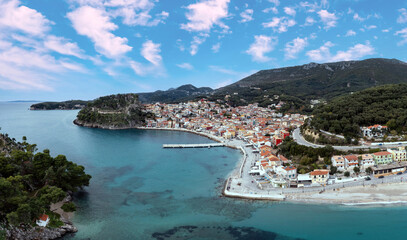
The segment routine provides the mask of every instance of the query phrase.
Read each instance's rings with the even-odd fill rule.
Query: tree
[[[344,174],[345,177],[349,177],[350,175],[351,174],[347,171],[345,171]]]
[[[331,166],[330,171],[331,176],[332,175],[336,173],[337,173],[337,167],[333,166]]]
[[[370,167],[369,167],[365,170],[367,174],[371,175],[373,172],[372,168]]]
[[[354,167],[353,170],[357,175],[360,173],[360,168],[358,167]]]

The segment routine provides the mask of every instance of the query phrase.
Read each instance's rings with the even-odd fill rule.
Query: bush
[[[60,208],[64,211],[67,212],[72,212],[76,211],[76,205],[74,203],[70,202],[63,204],[64,205]]]
[[[350,175],[350,174],[347,170],[344,174],[345,177],[349,177]]]

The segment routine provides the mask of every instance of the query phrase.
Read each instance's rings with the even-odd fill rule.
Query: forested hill
[[[153,117],[152,115],[143,111],[144,107],[138,100],[138,95],[134,94],[119,94],[115,95],[103,96],[88,103],[86,107],[79,112],[74,122],[76,124],[82,126],[98,128],[115,129],[130,128],[142,126],[147,118]]]
[[[386,124],[391,130],[395,130],[399,132],[407,130],[407,84],[392,84],[378,87],[375,87],[336,98],[330,102],[315,109],[313,113],[314,115],[311,124],[315,129],[322,129],[330,132],[353,136],[357,135],[360,131],[359,126],[368,126],[376,124]]]
[[[323,99],[328,100],[338,96],[362,90],[367,88],[386,84],[407,83],[407,63],[394,59],[383,59],[377,58],[358,61],[347,61],[321,64],[313,63],[298,66],[266,70],[262,70],[235,83],[216,90],[212,98],[221,98],[226,94],[230,94],[239,105],[242,99],[249,102],[258,102],[263,105],[267,105],[274,100],[273,95],[293,97],[289,102],[296,102],[296,108],[301,107],[301,104],[308,104],[310,99]]]
[[[58,202],[62,200],[67,196],[67,192],[76,192],[84,186],[88,186],[91,176],[85,173],[84,167],[67,160],[64,155],[59,155],[55,157],[51,156],[49,150],[45,150],[42,152],[37,152],[36,145],[27,143],[24,136],[22,144],[10,138],[5,134],[0,133],[0,239],[4,238],[5,233],[1,230],[9,227],[10,225],[18,227],[23,225],[27,228],[35,225],[35,220],[45,213],[49,215],[51,219],[49,227],[59,227],[62,223],[56,213],[50,212],[50,204]],[[62,208],[70,211],[74,211],[75,207],[72,202]],[[11,239],[23,239],[23,237],[11,236],[7,236]]]
[[[164,91],[159,90],[154,92],[144,93],[138,93],[139,99],[142,103],[153,103],[157,102],[170,103],[184,101],[192,99],[199,97],[205,97],[210,95],[214,90],[208,87],[204,87],[198,88],[190,84],[186,84],[188,85],[183,85],[177,88]]]

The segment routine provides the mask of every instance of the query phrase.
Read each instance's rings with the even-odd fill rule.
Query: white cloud
[[[217,72],[223,73],[229,75],[234,75],[238,76],[242,74],[233,70],[227,69],[219,66],[215,66],[213,65],[208,67],[210,68],[210,69]]]
[[[363,26],[366,27],[364,28],[368,30],[375,29],[378,27],[376,25],[372,25],[366,26],[367,25]]]
[[[301,2],[298,4],[308,12],[315,12],[322,7],[315,2],[314,3],[310,3],[306,1],[307,2]]]
[[[72,43],[70,42],[66,39],[62,37],[58,37],[50,35],[45,39],[44,44],[45,47],[51,50],[59,53],[65,55],[69,55],[74,56],[80,58],[85,58],[83,54],[83,52],[78,46],[76,43]]]
[[[278,14],[278,9],[275,7],[270,7],[268,8],[267,8],[261,11],[265,13],[273,12],[274,14]]]
[[[407,10],[404,8],[402,8],[398,10],[400,13],[399,17],[397,19],[397,23],[406,23],[407,21]]]
[[[381,31],[387,33],[390,32],[391,28],[387,28],[389,29],[384,29]]]
[[[284,7],[284,11],[287,15],[294,16],[296,15],[296,10],[295,12],[294,8],[288,7]]]
[[[194,67],[189,63],[182,63],[180,64],[176,64],[176,66],[178,66],[180,68],[190,70],[194,69]]]
[[[134,71],[137,75],[144,76],[150,74],[158,76],[163,76],[165,75],[165,71],[162,60],[162,56],[160,54],[161,50],[160,48],[160,44],[153,43],[151,40],[146,40],[148,41],[144,42],[140,51],[141,55],[151,64],[145,64],[138,62],[134,61],[130,61],[130,66]]]
[[[241,18],[242,18],[239,22],[243,23],[248,22],[253,20],[253,9],[246,9],[246,10],[240,13]]]
[[[291,19],[286,18],[288,17],[283,17],[277,18],[279,17],[274,17],[273,16],[272,21],[263,23],[263,27],[268,28],[273,28],[273,30],[280,33],[288,31],[288,28],[293,26],[296,24],[295,20]]]
[[[404,29],[397,31],[394,35],[398,36],[398,35],[403,38],[403,40],[399,42],[398,43],[399,46],[401,46],[407,43],[407,28],[404,28]]]
[[[355,36],[356,34],[356,32],[352,30],[348,30],[346,34],[345,35],[346,37],[351,36]]]
[[[278,0],[267,0],[272,3],[276,6],[279,6],[280,5],[280,1]]]
[[[75,30],[76,30],[78,34],[86,36],[90,38],[94,42],[96,51],[110,58],[116,58],[130,51],[133,48],[127,45],[127,38],[118,37],[110,32],[115,30],[119,27],[113,23],[110,18],[104,10],[98,8],[94,8],[89,6],[83,6],[67,14],[67,16],[71,21]]]
[[[362,18],[361,15],[360,17],[358,13],[355,13],[353,17],[354,20],[359,21],[361,22],[366,20],[366,18]]]
[[[253,37],[255,38],[255,40],[250,46],[246,53],[252,56],[252,60],[258,62],[266,62],[271,60],[272,59],[264,55],[272,51],[277,43],[277,38],[275,37],[271,37],[263,35],[257,35]]]
[[[326,10],[321,10],[317,12],[321,20],[324,24],[325,25],[325,29],[328,29],[336,26],[338,18],[334,13],[330,13]]]
[[[190,53],[193,57],[198,51],[199,45],[200,45],[205,42],[207,37],[209,37],[209,35],[207,34],[201,34],[197,36],[194,36],[192,42],[191,40]]]
[[[202,31],[209,32],[214,25],[220,26],[218,27],[223,28],[230,28],[224,24],[221,20],[228,16],[228,5],[231,0],[206,0],[202,1],[188,5],[186,8],[189,11],[185,14],[188,21],[186,24],[181,24],[181,28],[188,31]]]
[[[311,26],[315,23],[316,23],[315,19],[311,17],[307,16],[309,17],[306,17],[305,21],[304,26]]]
[[[335,45],[328,41],[324,45],[317,49],[313,50],[307,52],[307,56],[313,61],[324,62],[330,62],[343,61],[356,60],[366,56],[371,55],[375,53],[374,48],[370,44],[370,42],[366,42],[366,44],[357,44],[345,51],[337,51],[336,55],[331,55],[330,48]]]
[[[293,59],[297,58],[297,54],[304,50],[304,48],[308,45],[308,41],[307,38],[300,38],[298,37],[296,38],[290,42],[286,43],[284,51],[285,51],[285,58],[288,59]]]
[[[219,52],[221,45],[222,44],[218,43],[211,46],[213,47],[211,48],[214,53],[215,53]]]
[[[50,29],[52,22],[45,18],[42,14],[35,10],[24,6],[20,6],[20,1],[16,0],[9,1],[0,1],[0,28],[7,28],[16,29],[32,35],[42,35]]]
[[[143,45],[141,51],[141,55],[147,60],[152,63],[152,64],[157,66],[157,65],[161,64],[162,60],[162,58],[160,54],[161,50],[160,49],[160,44],[156,44],[151,41],[152,40],[147,40]]]

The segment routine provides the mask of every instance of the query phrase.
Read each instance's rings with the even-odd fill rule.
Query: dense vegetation
[[[286,157],[291,158],[298,167],[298,172],[302,174],[309,172],[315,169],[326,168],[326,166],[331,164],[331,157],[335,154],[342,154],[342,152],[336,150],[331,146],[329,145],[323,148],[315,148],[309,147],[302,145],[297,144],[291,137],[287,137],[283,142],[283,143],[279,145],[280,153]]]
[[[314,110],[314,116],[310,125],[316,129],[320,129],[339,134],[343,134],[347,136],[358,136],[360,133],[360,126],[369,126],[375,124],[387,125],[390,129],[399,133],[407,130],[407,84],[396,84],[394,85],[387,85],[368,89],[349,95],[336,98],[326,105],[321,106]]]
[[[89,101],[75,100],[68,100],[70,101],[58,102],[44,102],[31,105],[31,109],[34,110],[57,110],[55,109],[67,110],[80,109],[87,105]]]
[[[237,104],[245,104],[255,102],[264,105],[268,105],[272,102],[276,102],[274,95],[282,96],[283,95],[293,97],[287,100],[290,104],[281,110],[286,111],[301,110],[304,112],[309,112],[309,101],[313,99],[322,99],[329,100],[335,97],[362,90],[367,88],[386,84],[403,83],[407,83],[407,64],[403,62],[393,59],[369,59],[361,61],[354,61],[330,63],[322,64],[312,63],[300,66],[291,67],[267,70],[262,70],[235,83],[216,90],[211,97],[213,99],[222,99],[227,94],[233,95]]]
[[[99,127],[103,127],[104,125],[116,127],[133,127],[142,125],[146,120],[144,119],[154,117],[149,113],[144,112],[142,105],[139,103],[137,94],[116,94],[118,95],[113,95],[101,97],[91,102],[78,113],[77,119],[75,122],[79,124],[93,124]]]
[[[55,157],[51,156],[49,150],[45,150],[42,152],[37,152],[36,145],[27,143],[23,137],[23,143],[18,143],[5,135],[0,134],[0,167],[0,224],[8,224],[18,226],[23,224],[32,226],[41,214],[49,212],[50,204],[61,201],[66,195],[67,191],[76,192],[84,186],[88,186],[91,176],[85,173],[84,167],[67,160],[64,155],[59,155]],[[11,152],[5,149],[14,148]],[[70,204],[69,209],[75,209]]]

